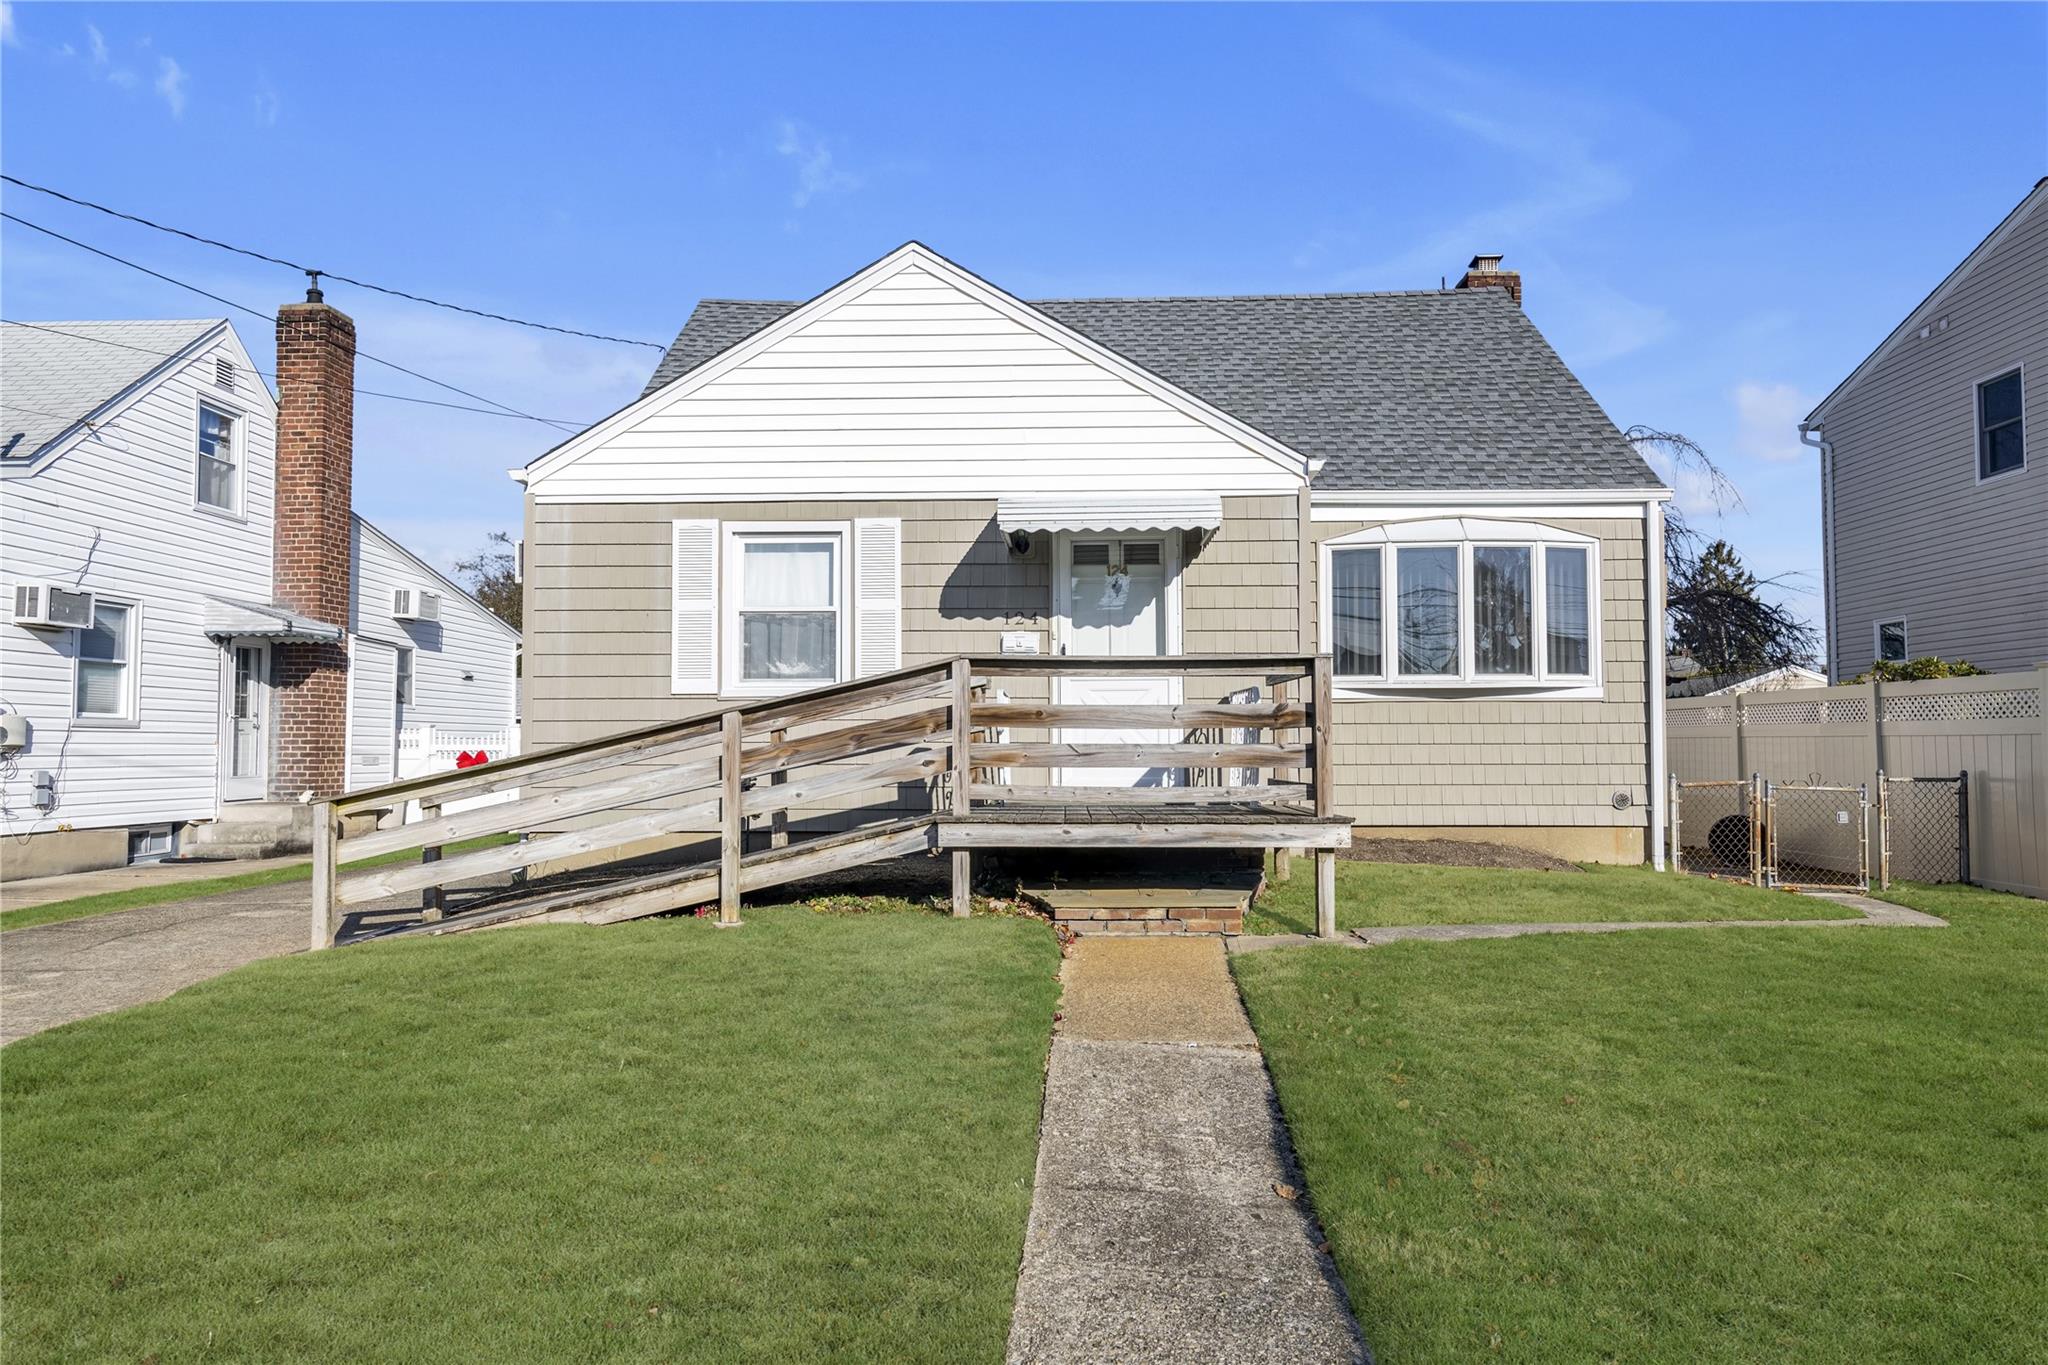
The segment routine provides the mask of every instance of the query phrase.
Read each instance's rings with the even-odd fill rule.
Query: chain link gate
[[[1764,885],[1793,889],[1868,891],[1869,885],[1869,802],[1867,788],[1807,783],[1764,782],[1764,826],[1768,840]]]
[[[1761,788],[1757,780],[1684,782],[1671,778],[1670,823],[1671,862],[1675,871],[1764,885],[1764,822],[1762,816]]]
[[[1894,778],[1878,774],[1879,884],[1888,889],[1894,879],[1927,882],[1970,882],[1968,771],[1952,777]]]

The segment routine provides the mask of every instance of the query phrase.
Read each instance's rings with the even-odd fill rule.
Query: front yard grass
[[[2048,904],[1965,888],[1905,888],[1891,898],[1950,919],[1952,928],[1644,932],[1267,952],[1232,960],[1337,1261],[1372,1347],[1386,1361],[2043,1361],[2048,1349]]]
[[[745,928],[722,932],[701,919],[536,929],[342,949],[252,965],[157,1004],[82,1022],[8,1046],[3,1057],[5,1360],[478,1361],[996,1360],[1002,1356],[1028,1209],[1058,952],[1043,922],[912,913],[844,915],[748,906]]]
[[[1692,876],[1666,875],[1642,866],[1589,865],[1579,871],[1536,871],[1373,863],[1339,859],[1336,865],[1339,930],[1407,925],[1657,920],[1855,918],[1857,913],[1818,899]],[[1314,858],[1296,856],[1290,881],[1274,881],[1269,858],[1267,890],[1246,915],[1244,931],[1249,934],[1314,933]]]

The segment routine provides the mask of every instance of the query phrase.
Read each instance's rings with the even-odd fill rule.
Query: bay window
[[[1340,687],[1429,689],[1513,686],[1578,690],[1598,685],[1597,543],[1592,538],[1536,524],[1454,519],[1375,526],[1324,542],[1322,552],[1324,636]]]

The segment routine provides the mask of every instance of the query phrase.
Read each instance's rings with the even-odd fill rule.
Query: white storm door
[[[1062,537],[1058,613],[1062,654],[1144,659],[1173,653],[1177,639],[1174,547],[1165,535],[1108,538],[1073,535]],[[1180,679],[1166,676],[1098,677],[1084,675],[1059,678],[1055,700],[1070,705],[1167,705],[1180,701]],[[1175,786],[1184,782],[1183,770],[1156,767],[1076,768],[1058,770],[1053,781],[1068,787]],[[1068,743],[1174,743],[1180,736],[1176,729],[1066,727],[1057,732],[1058,741]]]
[[[349,701],[345,788],[351,791],[393,782],[396,770],[398,713],[398,649],[392,645],[359,637],[352,642],[349,676]]]
[[[221,740],[223,761],[222,798],[228,801],[264,799],[267,794],[267,754],[266,729],[269,710],[269,646],[263,641],[232,639],[223,659],[224,677]]]

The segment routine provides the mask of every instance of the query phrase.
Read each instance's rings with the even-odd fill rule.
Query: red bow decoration
[[[455,766],[459,770],[482,765],[489,761],[488,753],[484,751],[463,751],[455,758]]]

